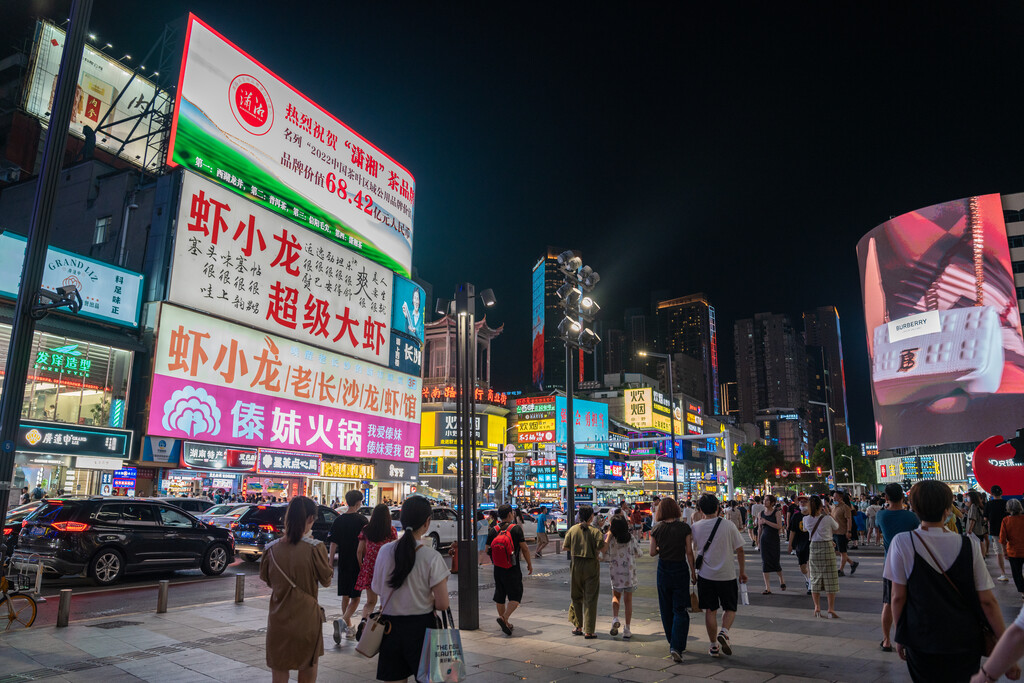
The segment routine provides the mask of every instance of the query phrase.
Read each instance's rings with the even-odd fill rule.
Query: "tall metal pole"
[[[475,342],[474,338],[475,290],[472,284],[464,283],[458,286],[456,294],[457,356],[461,356],[457,374],[457,404],[459,409],[457,417],[460,433],[460,476],[458,484],[460,491],[459,527],[457,551],[460,559],[458,577],[459,605],[459,627],[468,630],[479,629],[479,608],[478,565],[474,560],[476,556],[473,538],[474,529],[473,516],[475,509],[475,471],[473,454],[475,450],[475,403],[472,393],[474,389],[472,378],[475,374]]]
[[[55,95],[38,178],[19,289],[14,311],[3,382],[5,390],[0,397],[0,512],[6,512],[15,468],[15,446],[20,420],[35,325],[31,312],[41,286],[58,178],[62,166],[92,4],[92,0],[73,0],[57,80]]]
[[[674,415],[674,395],[671,353],[665,356],[667,361],[670,410],[671,458],[673,477],[673,494],[676,501],[679,502],[679,497],[676,455],[675,447],[676,443],[676,437]],[[685,483],[685,468],[684,470],[684,485]]]
[[[567,527],[572,526],[576,517],[575,496],[574,459],[575,455],[574,426],[573,389],[573,368],[571,348],[567,342],[565,351],[566,363],[566,492],[567,508],[566,513]]]

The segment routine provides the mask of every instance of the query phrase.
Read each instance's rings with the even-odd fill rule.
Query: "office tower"
[[[660,346],[662,351],[669,353],[681,353],[698,360],[701,365],[704,400],[709,414],[721,414],[721,401],[719,392],[717,332],[714,308],[702,292],[688,296],[660,301],[656,306]]]
[[[808,388],[818,395],[811,400],[827,402],[833,410],[832,417],[833,436],[837,442],[850,443],[847,408],[845,376],[839,316],[835,306],[823,306],[803,313],[804,338],[808,356],[809,370],[813,369],[820,374],[819,380],[820,387],[812,386]],[[821,413],[820,418],[824,417],[823,408],[812,412]],[[827,432],[822,432],[822,438],[827,438]],[[815,378],[809,375],[809,379]]]

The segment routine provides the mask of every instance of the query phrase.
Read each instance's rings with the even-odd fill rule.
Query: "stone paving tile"
[[[767,671],[755,671],[748,669],[728,668],[711,677],[715,680],[739,683],[761,683],[774,678],[775,674]]]
[[[650,656],[645,656],[641,655],[630,658],[622,658],[620,663],[632,668],[642,668],[652,670],[662,670],[667,668],[673,664],[673,660],[667,657],[661,658]]]
[[[658,671],[646,669],[637,668],[633,669],[629,669],[615,673],[614,677],[624,681],[630,681],[638,683],[656,683],[661,681],[676,680],[675,675],[663,670]]]
[[[625,665],[606,661],[595,661],[591,660],[575,666],[571,667],[572,670],[581,673],[592,674],[596,674],[615,677],[618,672],[628,669]]]

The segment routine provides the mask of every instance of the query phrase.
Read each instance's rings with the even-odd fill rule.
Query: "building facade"
[[[719,393],[717,329],[715,310],[703,293],[660,301],[656,306],[659,335],[659,344],[663,352],[684,354],[699,361],[702,374],[701,382],[703,386],[700,392],[711,414],[721,414],[721,399]]]
[[[839,315],[835,306],[823,306],[803,313],[804,339],[811,368],[820,375],[819,380],[820,389],[816,387],[809,387],[816,397],[811,399],[828,403],[832,411],[832,424],[833,436],[839,443],[850,444],[846,393],[845,370]],[[826,430],[821,429],[821,415],[817,419],[820,438],[827,437]]]

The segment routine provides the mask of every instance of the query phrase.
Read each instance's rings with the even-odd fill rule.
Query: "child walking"
[[[619,609],[621,600],[624,611],[625,626],[622,632],[623,639],[631,638],[632,595],[637,586],[637,580],[635,560],[641,555],[641,549],[636,539],[630,532],[630,524],[624,516],[618,514],[612,517],[609,530],[605,538],[606,546],[605,555],[609,562],[610,578],[613,595],[612,600],[613,623],[609,635],[616,636],[620,630]]]

